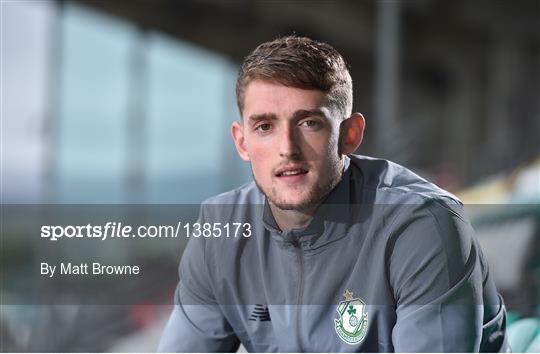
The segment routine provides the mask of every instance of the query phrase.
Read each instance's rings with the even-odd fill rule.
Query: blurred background
[[[1,204],[197,204],[206,198],[250,180],[250,168],[237,157],[229,134],[230,123],[239,118],[233,90],[240,60],[262,42],[293,33],[330,42],[349,62],[354,85],[354,110],[363,113],[367,121],[366,138],[358,153],[391,159],[410,168],[461,197],[466,204],[497,283],[511,313],[509,319],[539,316],[540,286],[540,0],[285,1],[123,0],[63,1],[1,1]],[[4,302],[0,311],[2,351],[153,351],[170,307],[162,305],[98,306],[56,306],[10,305]],[[36,257],[37,249],[28,242],[17,242],[17,232],[2,228],[2,265],[3,271],[0,299],[18,295],[9,291],[12,279],[22,279],[35,271],[16,260]],[[169,299],[176,280],[175,269],[184,244],[173,247],[164,243],[152,250],[157,275],[153,284],[140,284],[162,290],[158,297]],[[141,249],[111,249],[108,253],[113,260],[119,252],[127,260],[140,254]],[[539,331],[535,321],[530,336]]]

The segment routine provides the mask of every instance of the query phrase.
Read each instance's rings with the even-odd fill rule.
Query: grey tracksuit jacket
[[[250,223],[251,237],[191,237],[181,260],[174,308],[161,339],[159,351],[192,352],[235,351],[241,342],[248,351],[313,352],[395,351],[436,352],[506,351],[505,310],[502,298],[497,294],[488,266],[458,199],[399,165],[385,160],[352,155],[346,158],[343,178],[318,209],[312,221],[306,228],[280,231],[273,218],[264,196],[253,183],[209,199],[201,207],[199,222],[218,223]]]

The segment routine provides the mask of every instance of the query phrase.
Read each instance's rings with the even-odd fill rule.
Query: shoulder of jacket
[[[375,194],[375,203],[386,204],[422,204],[434,202],[439,202],[443,204],[463,205],[458,197],[432,183],[405,167],[389,160],[359,155],[351,155],[351,164],[355,169],[359,170],[362,176],[362,189],[366,192]]]

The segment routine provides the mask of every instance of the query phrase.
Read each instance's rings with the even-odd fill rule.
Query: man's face
[[[301,210],[315,206],[334,188],[341,178],[343,165],[338,149],[340,119],[328,103],[326,94],[320,91],[299,89],[259,80],[254,80],[247,87],[244,97],[243,124],[232,128],[241,157],[250,162],[255,181],[272,205],[285,210]]]

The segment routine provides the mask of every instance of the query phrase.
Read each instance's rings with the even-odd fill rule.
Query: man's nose
[[[294,157],[299,157],[300,155],[299,138],[296,131],[293,127],[287,127],[283,129],[279,137],[280,141],[279,142],[279,153],[281,157],[285,157],[289,158]]]

